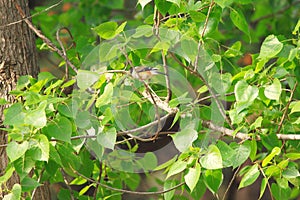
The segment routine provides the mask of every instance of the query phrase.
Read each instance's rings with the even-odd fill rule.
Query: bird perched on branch
[[[163,73],[158,71],[158,68],[149,67],[145,66],[140,66],[136,67],[132,68],[131,67],[130,72],[133,78],[144,80],[146,80],[150,79],[155,75],[159,74],[166,75]]]

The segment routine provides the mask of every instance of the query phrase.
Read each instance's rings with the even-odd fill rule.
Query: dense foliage
[[[225,1],[139,0],[136,7],[126,8],[124,0],[96,1],[72,1],[64,2],[63,13],[59,9],[49,12],[39,13],[33,20],[43,33],[58,44],[63,41],[65,46],[73,42],[77,45],[67,50],[68,59],[76,65],[77,69],[69,69],[68,76],[59,79],[48,72],[41,72],[37,78],[29,76],[20,77],[16,87],[11,93],[17,98],[14,103],[1,100],[1,104],[11,105],[5,112],[4,124],[9,138],[6,150],[11,163],[0,178],[0,183],[4,184],[15,171],[20,176],[21,184],[16,184],[6,199],[30,198],[38,186],[47,181],[51,183],[65,183],[66,187],[62,188],[57,195],[59,199],[73,198],[80,199],[120,199],[125,190],[135,191],[142,181],[138,173],[142,172],[151,175],[153,171],[162,170],[165,175],[158,188],[146,188],[150,191],[141,195],[156,194],[156,199],[200,199],[207,189],[219,199],[225,194],[220,192],[224,177],[222,169],[229,168],[237,172],[241,179],[237,190],[251,185],[260,177],[260,191],[256,198],[260,198],[267,192],[275,199],[293,199],[300,195],[300,175],[299,170],[300,148],[300,88],[298,84],[300,74],[299,1],[235,0]],[[158,75],[149,80],[134,79],[128,72],[130,68],[140,65],[156,67],[166,75]],[[175,145],[176,150],[174,154],[168,149],[161,151],[139,151],[144,143],[156,145],[160,137],[165,138],[170,135],[174,143],[168,143],[166,148]],[[60,27],[66,27],[73,36],[73,41],[68,32],[64,32],[61,40],[54,35]],[[46,44],[39,38],[36,45],[41,49],[48,48]],[[79,192],[70,190],[72,185],[85,185]],[[168,116],[172,119],[171,124],[164,130]],[[68,67],[64,59],[58,66]],[[36,8],[34,12],[43,11],[44,7]],[[96,190],[88,197],[87,190]],[[167,159],[161,158],[170,153]],[[175,126],[181,127],[174,131]]]

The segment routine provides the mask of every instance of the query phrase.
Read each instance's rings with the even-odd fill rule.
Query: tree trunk
[[[0,98],[4,98],[10,102],[14,101],[13,97],[8,93],[15,87],[18,77],[24,75],[29,75],[36,76],[39,71],[37,64],[35,43],[35,39],[34,35],[25,22],[17,22],[21,18],[20,14],[16,8],[17,4],[23,10],[26,16],[29,16],[28,0],[0,0]],[[8,161],[5,148],[0,146],[0,176],[4,174]],[[6,186],[1,185],[0,190],[0,200],[5,195],[1,192],[4,187],[10,189],[15,183],[19,183],[19,178],[15,173],[6,184]],[[35,197],[35,199],[50,199],[48,187],[42,187],[37,190]],[[7,141],[6,133],[0,130],[0,145],[6,143]],[[0,106],[0,126],[2,123],[4,106]],[[17,23],[11,24],[16,21]]]

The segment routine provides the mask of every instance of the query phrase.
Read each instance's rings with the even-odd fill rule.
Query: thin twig
[[[48,7],[41,11],[34,14],[30,16],[28,16],[20,20],[15,21],[7,24],[5,25],[0,26],[0,29],[16,24],[20,23],[26,20],[24,19],[28,19],[27,20],[39,15],[43,13],[48,11],[57,6],[63,2],[63,0],[60,0],[60,1]]]
[[[294,86],[294,87],[291,92],[290,97],[286,105],[285,110],[283,114],[279,124],[278,127],[276,134],[277,133],[278,135],[282,127],[284,121],[287,116],[288,112],[288,110],[289,106],[292,101],[294,93],[298,84],[298,82],[296,82]]]
[[[50,39],[45,36],[42,32],[35,27],[30,20],[27,19],[22,9],[19,4],[16,3],[15,5],[21,16],[24,20],[24,21],[28,26],[38,37],[42,39],[44,43],[46,43],[47,46],[62,57],[69,66],[77,73],[78,71],[77,69],[71,61],[65,56],[63,52],[52,43]]]
[[[160,191],[153,192],[135,191],[126,190],[112,187],[97,181],[85,176],[82,174],[81,174],[75,170],[70,166],[73,170],[74,173],[83,178],[93,183],[99,184],[102,187],[106,188],[110,190],[119,192],[124,193],[134,194],[139,195],[157,195],[166,193],[176,189],[180,187],[186,183],[184,182],[182,182],[169,189]]]
[[[45,169],[44,167],[41,171],[39,176],[37,182],[40,182],[41,179],[45,170]],[[32,199],[34,199],[34,196],[36,192],[39,187],[37,187],[32,191],[31,198]]]
[[[271,198],[271,200],[274,200],[274,198],[272,194],[271,187],[269,183],[269,180],[267,183],[268,188]],[[263,170],[259,164],[258,167],[262,174],[265,179],[266,177],[267,181],[268,179],[265,174]]]
[[[162,57],[163,65],[165,76],[166,85],[167,89],[167,94],[165,102],[167,103],[171,100],[172,96],[172,92],[170,83],[170,79],[169,72],[166,60],[166,56],[163,50],[161,51]]]
[[[198,62],[199,58],[199,53],[202,45],[202,41],[206,30],[207,29],[208,21],[210,16],[211,10],[214,4],[214,0],[212,0],[209,6],[208,12],[206,17],[205,21],[201,35],[201,36],[198,42],[197,52],[198,52],[196,57],[195,60],[194,71],[197,71]]]
[[[70,192],[71,200],[75,200],[74,197],[73,191],[69,184],[68,180],[66,178],[66,174],[64,170],[62,169],[61,168],[61,173],[63,177],[64,182],[66,186]]]
[[[194,71],[192,68],[185,65],[172,53],[169,54],[174,58],[174,59],[177,63],[189,71],[194,75],[197,77],[207,86],[208,90],[213,98],[216,102],[218,108],[222,116],[226,121],[231,128],[234,129],[230,121],[226,115],[224,110],[222,106],[222,105],[217,97],[217,95],[206,81],[202,75],[197,71]]]
[[[226,197],[228,192],[229,192],[229,190],[233,183],[241,167],[241,164],[236,170],[232,177],[232,178],[229,183],[227,189],[226,187],[226,191],[224,193],[222,200],[225,200]]]

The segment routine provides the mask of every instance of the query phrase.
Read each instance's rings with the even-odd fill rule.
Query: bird
[[[164,73],[158,71],[158,68],[143,66],[136,66],[138,67],[131,68],[130,71],[131,76],[136,79],[145,80],[151,79],[154,75],[160,74],[165,75]]]

